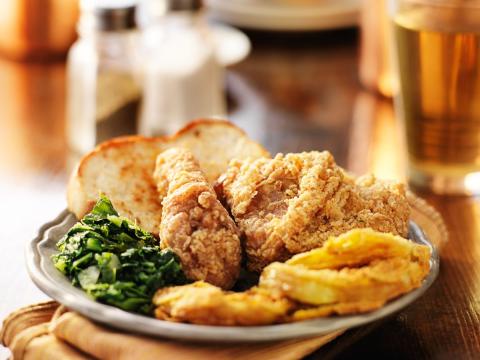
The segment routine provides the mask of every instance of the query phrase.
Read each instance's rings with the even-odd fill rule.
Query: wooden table
[[[372,171],[381,177],[402,179],[404,161],[402,148],[395,122],[391,102],[362,90],[357,79],[357,33],[352,30],[300,36],[251,33],[254,51],[247,60],[229,70],[227,82],[232,104],[231,119],[274,153],[329,149],[339,164],[356,173]],[[65,64],[17,64],[0,59],[0,318],[19,306],[46,299],[29,280],[23,265],[23,247],[35,234],[38,227],[66,206],[64,197],[69,155],[64,136]],[[311,356],[312,359],[321,358],[427,358],[450,359],[478,358],[480,353],[480,200],[453,196],[449,198],[423,194],[443,214],[450,232],[450,243],[443,249],[440,277],[428,293],[408,309],[380,324],[353,330]]]

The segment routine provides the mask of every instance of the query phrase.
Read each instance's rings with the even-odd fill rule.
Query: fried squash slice
[[[295,321],[315,317],[371,311],[382,306],[389,300],[419,287],[430,270],[430,249],[426,246],[418,244],[398,236],[377,232],[370,229],[354,229],[338,237],[332,237],[320,248],[294,256],[285,263],[274,263],[265,268],[261,276],[259,286],[282,295],[307,306],[294,312],[291,318]],[[314,309],[308,306],[319,306]]]
[[[294,256],[285,263],[275,262],[266,267],[262,272],[258,286],[242,293],[226,292],[205,282],[197,282],[189,285],[160,289],[152,300],[156,306],[156,317],[160,319],[206,325],[251,326],[303,320],[334,315],[342,315],[369,312],[381,307],[388,301],[421,286],[430,269],[430,249],[426,246],[415,243],[402,237],[375,231],[371,229],[355,229],[337,237],[330,237],[322,247]]]
[[[154,296],[153,302],[156,307],[155,315],[158,319],[206,325],[233,326],[241,326],[264,325],[275,323],[284,320],[287,314],[293,307],[293,303],[285,298],[275,298],[266,290],[255,287],[245,292],[236,293],[223,291],[219,288],[202,281],[198,281],[192,284],[161,289]]]
[[[389,259],[395,257],[414,258],[419,257],[424,258],[429,256],[428,248],[417,244],[400,236],[379,232],[369,228],[365,229],[355,229],[347,232],[337,237],[330,237],[322,247],[306,252],[295,255],[285,263],[292,265],[302,265],[311,269],[336,269],[344,267],[357,267],[365,265],[375,260]]]

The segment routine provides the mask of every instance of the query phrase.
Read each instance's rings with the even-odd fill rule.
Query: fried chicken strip
[[[364,228],[369,227],[375,230],[406,236],[408,231],[409,206],[406,199],[404,185],[380,181],[371,176],[355,179],[351,177],[338,167],[330,153],[313,151],[296,154],[279,154],[272,159],[263,158],[259,159],[232,160],[226,173],[221,177],[219,189],[241,231],[246,237],[245,247],[248,258],[248,269],[258,272],[272,262],[285,260],[296,254],[321,246],[329,236],[335,236],[354,228]]]
[[[192,280],[204,280],[210,283],[226,289],[233,286],[239,274],[241,257],[241,250],[238,230],[234,222],[219,201],[212,187],[206,179],[193,155],[185,149],[173,148],[162,152],[157,158],[154,176],[162,200],[162,218],[160,228],[161,247],[173,249],[180,257],[183,269],[187,277]]]

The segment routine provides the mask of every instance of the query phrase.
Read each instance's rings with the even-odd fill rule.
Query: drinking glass
[[[480,0],[389,0],[389,10],[393,26],[395,60],[399,83],[396,96],[396,113],[403,120],[408,152],[408,170],[410,183],[416,187],[427,188],[436,193],[445,194],[480,194]]]

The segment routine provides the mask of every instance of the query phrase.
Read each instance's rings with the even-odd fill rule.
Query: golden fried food
[[[343,268],[339,270],[324,269],[314,270],[301,266],[294,266],[282,263],[273,263],[265,268],[260,279],[260,287],[278,291],[289,298],[305,304],[316,305],[361,302],[369,302],[378,301],[384,303],[389,300],[420,286],[421,282],[428,272],[428,268],[421,263],[405,258],[396,257],[391,259],[374,261],[367,266],[356,268]]]
[[[163,197],[160,230],[161,246],[172,248],[180,257],[183,269],[188,278],[194,280],[203,280],[226,289],[232,287],[239,275],[241,256],[241,249],[238,229],[229,215],[217,198],[215,193],[192,154],[187,149],[173,148],[162,152],[157,158],[154,176],[161,197]]]
[[[327,316],[335,314],[340,315],[372,311],[382,306],[389,300],[419,287],[429,271],[430,248],[390,234],[386,234],[367,229],[355,229],[336,238],[331,237],[322,248],[298,255],[285,263],[273,263],[266,267],[261,274],[259,285],[245,292],[237,293],[223,291],[219,288],[203,282],[177,287],[166,288],[158,290],[153,299],[156,309],[156,317],[160,319],[208,325],[263,325],[281,322],[297,321]]]
[[[373,311],[383,306],[385,302],[381,300],[379,301],[365,301],[346,303],[342,303],[313,307],[301,308],[293,312],[289,317],[288,321],[292,322],[312,319],[334,315],[344,315],[362,313]]]
[[[276,298],[263,289],[255,288],[242,293],[226,292],[215,286],[200,281],[189,285],[166,288],[158,290],[153,299],[153,303],[156,307],[155,315],[158,319],[208,325],[241,326],[266,325],[281,321],[286,315],[292,306],[291,302],[283,298]]]
[[[351,230],[337,237],[331,237],[326,241],[322,247],[303,253],[298,254],[289,259],[286,263],[290,265],[302,265],[312,269],[335,269],[343,267],[358,267],[369,263],[374,260],[385,259],[396,257],[403,257],[408,258],[412,253],[415,257],[417,252],[424,252],[428,249],[404,238],[390,234],[377,232],[369,228],[365,229],[357,229]],[[423,257],[421,254],[417,257]]]
[[[298,255],[286,263],[274,263],[266,267],[262,273],[259,286],[280,293],[289,298],[305,304],[316,305],[336,305],[328,309],[316,309],[319,311],[342,313],[348,308],[381,306],[387,301],[420,286],[422,281],[428,273],[430,266],[430,251],[427,247],[393,235],[376,232],[370,229],[356,229],[336,238],[330,238],[322,248]]]
[[[259,271],[273,261],[283,261],[295,254],[313,249],[322,245],[330,235],[336,236],[354,228],[372,228],[376,230],[406,236],[408,228],[409,208],[403,185],[376,180],[372,175],[355,180],[338,167],[330,153],[314,151],[296,154],[279,154],[272,159],[263,158],[257,159],[232,160],[226,173],[221,178],[219,187],[240,229],[246,236],[245,246],[248,259],[248,268],[253,271]]]

